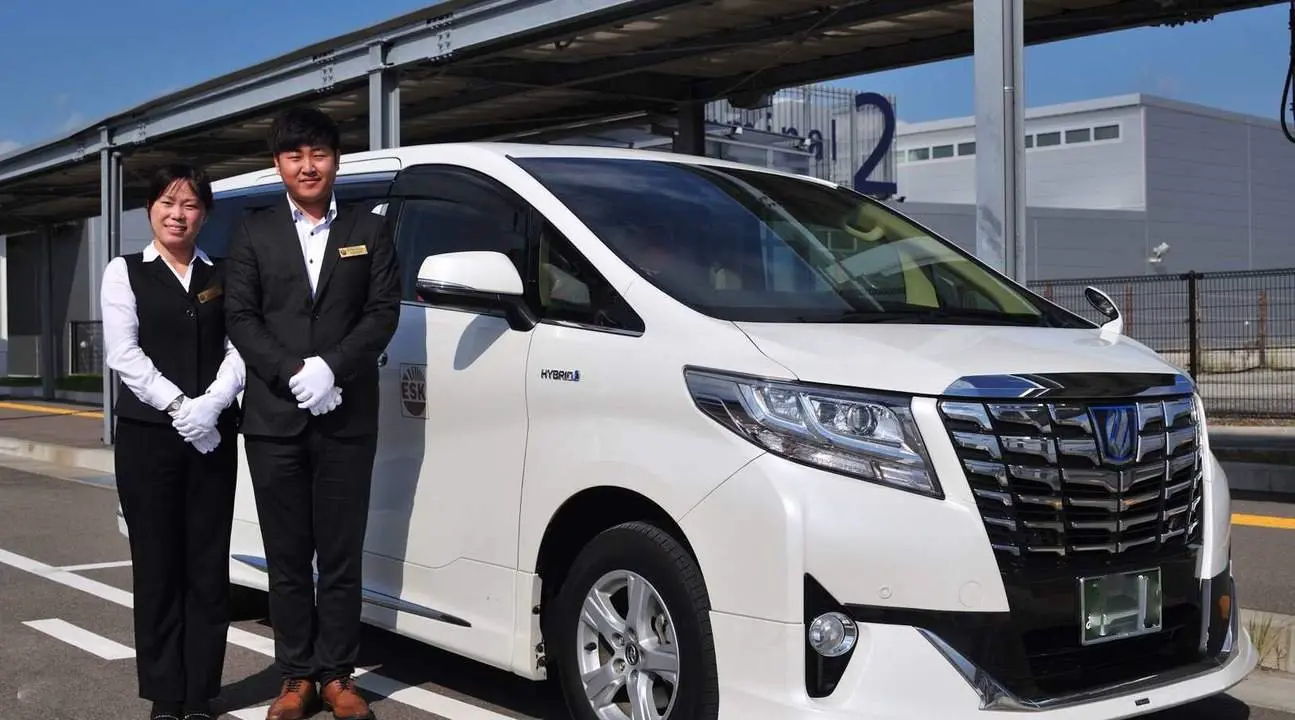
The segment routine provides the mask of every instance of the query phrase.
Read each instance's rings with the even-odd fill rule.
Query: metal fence
[[[65,370],[69,375],[102,374],[104,364],[103,357],[102,323],[98,321],[73,321],[68,323],[67,345],[65,351],[67,359]]]
[[[1124,333],[1163,354],[1166,359],[1191,373],[1199,385],[1209,415],[1260,418],[1295,418],[1295,268],[1255,271],[1217,272],[1029,282],[1031,289],[1074,312],[1098,323],[1104,319],[1083,298],[1083,289],[1091,285],[1105,291],[1117,303],[1124,318]]]

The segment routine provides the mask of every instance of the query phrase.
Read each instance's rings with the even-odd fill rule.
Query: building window
[[[916,148],[908,150],[908,157],[909,161],[920,161],[929,159],[930,152],[930,148]]]
[[[1024,139],[1024,147],[1028,149],[1034,147],[1034,135],[1026,135]]]
[[[1120,135],[1120,125],[1107,125],[1105,126],[1100,126],[1094,129],[1094,139],[1099,141],[1104,140],[1112,140],[1119,139]]]
[[[1037,138],[1037,147],[1044,147],[1057,146],[1061,144],[1061,133],[1059,132],[1038,133]]]
[[[957,151],[959,156],[965,156],[974,155],[976,151],[976,143],[974,142],[965,142],[958,145]]]
[[[1081,128],[1067,131],[1065,137],[1066,143],[1069,144],[1090,142],[1091,138],[1091,128]]]
[[[932,159],[938,159],[948,158],[954,156],[954,146],[950,144],[951,145],[945,145],[935,146],[932,150]]]

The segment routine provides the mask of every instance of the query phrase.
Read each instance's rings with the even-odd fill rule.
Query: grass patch
[[[103,379],[101,375],[97,374],[83,374],[79,375],[71,375],[58,379],[56,386],[61,390],[75,392],[82,392],[101,393],[103,390]]]
[[[1285,636],[1290,632],[1289,626],[1277,622],[1272,615],[1264,613],[1256,613],[1245,619],[1245,626],[1259,656],[1259,664],[1264,667],[1275,668],[1282,667],[1290,650],[1287,645]]]
[[[72,392],[78,392],[101,393],[103,389],[103,377],[98,374],[78,374],[61,377],[56,382],[56,388],[61,391]],[[38,388],[42,386],[42,378],[30,376],[11,376],[9,377],[0,377],[0,388]]]

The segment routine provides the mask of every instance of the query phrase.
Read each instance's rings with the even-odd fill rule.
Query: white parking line
[[[262,705],[264,706],[251,707],[229,712],[228,714],[240,720],[264,720],[268,712],[270,705]]]
[[[364,669],[357,669],[355,680],[357,685],[381,697],[387,698],[425,712],[454,720],[516,720],[513,716],[503,714],[418,687],[409,685]],[[133,597],[131,593],[110,586],[5,550],[0,549],[0,563],[84,592],[126,607],[133,607]],[[273,658],[274,654],[273,640],[238,628],[230,627],[227,638],[230,644]]]
[[[15,568],[79,590],[129,608],[133,608],[133,597],[131,593],[34,560],[0,549],[0,562]]]
[[[25,625],[106,660],[117,660],[135,657],[134,649],[60,619],[55,618],[23,622]]]
[[[95,563],[78,565],[62,566],[57,569],[66,572],[75,572],[126,567],[130,567],[133,561],[127,560],[119,561]]]

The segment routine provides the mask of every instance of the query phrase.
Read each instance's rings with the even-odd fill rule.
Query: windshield
[[[849,190],[760,171],[652,160],[546,157],[513,159],[565,204],[615,252],[651,282],[689,306],[719,319],[753,322],[928,322],[1083,327],[1090,324],[1009,284],[961,252],[875,200]]]

